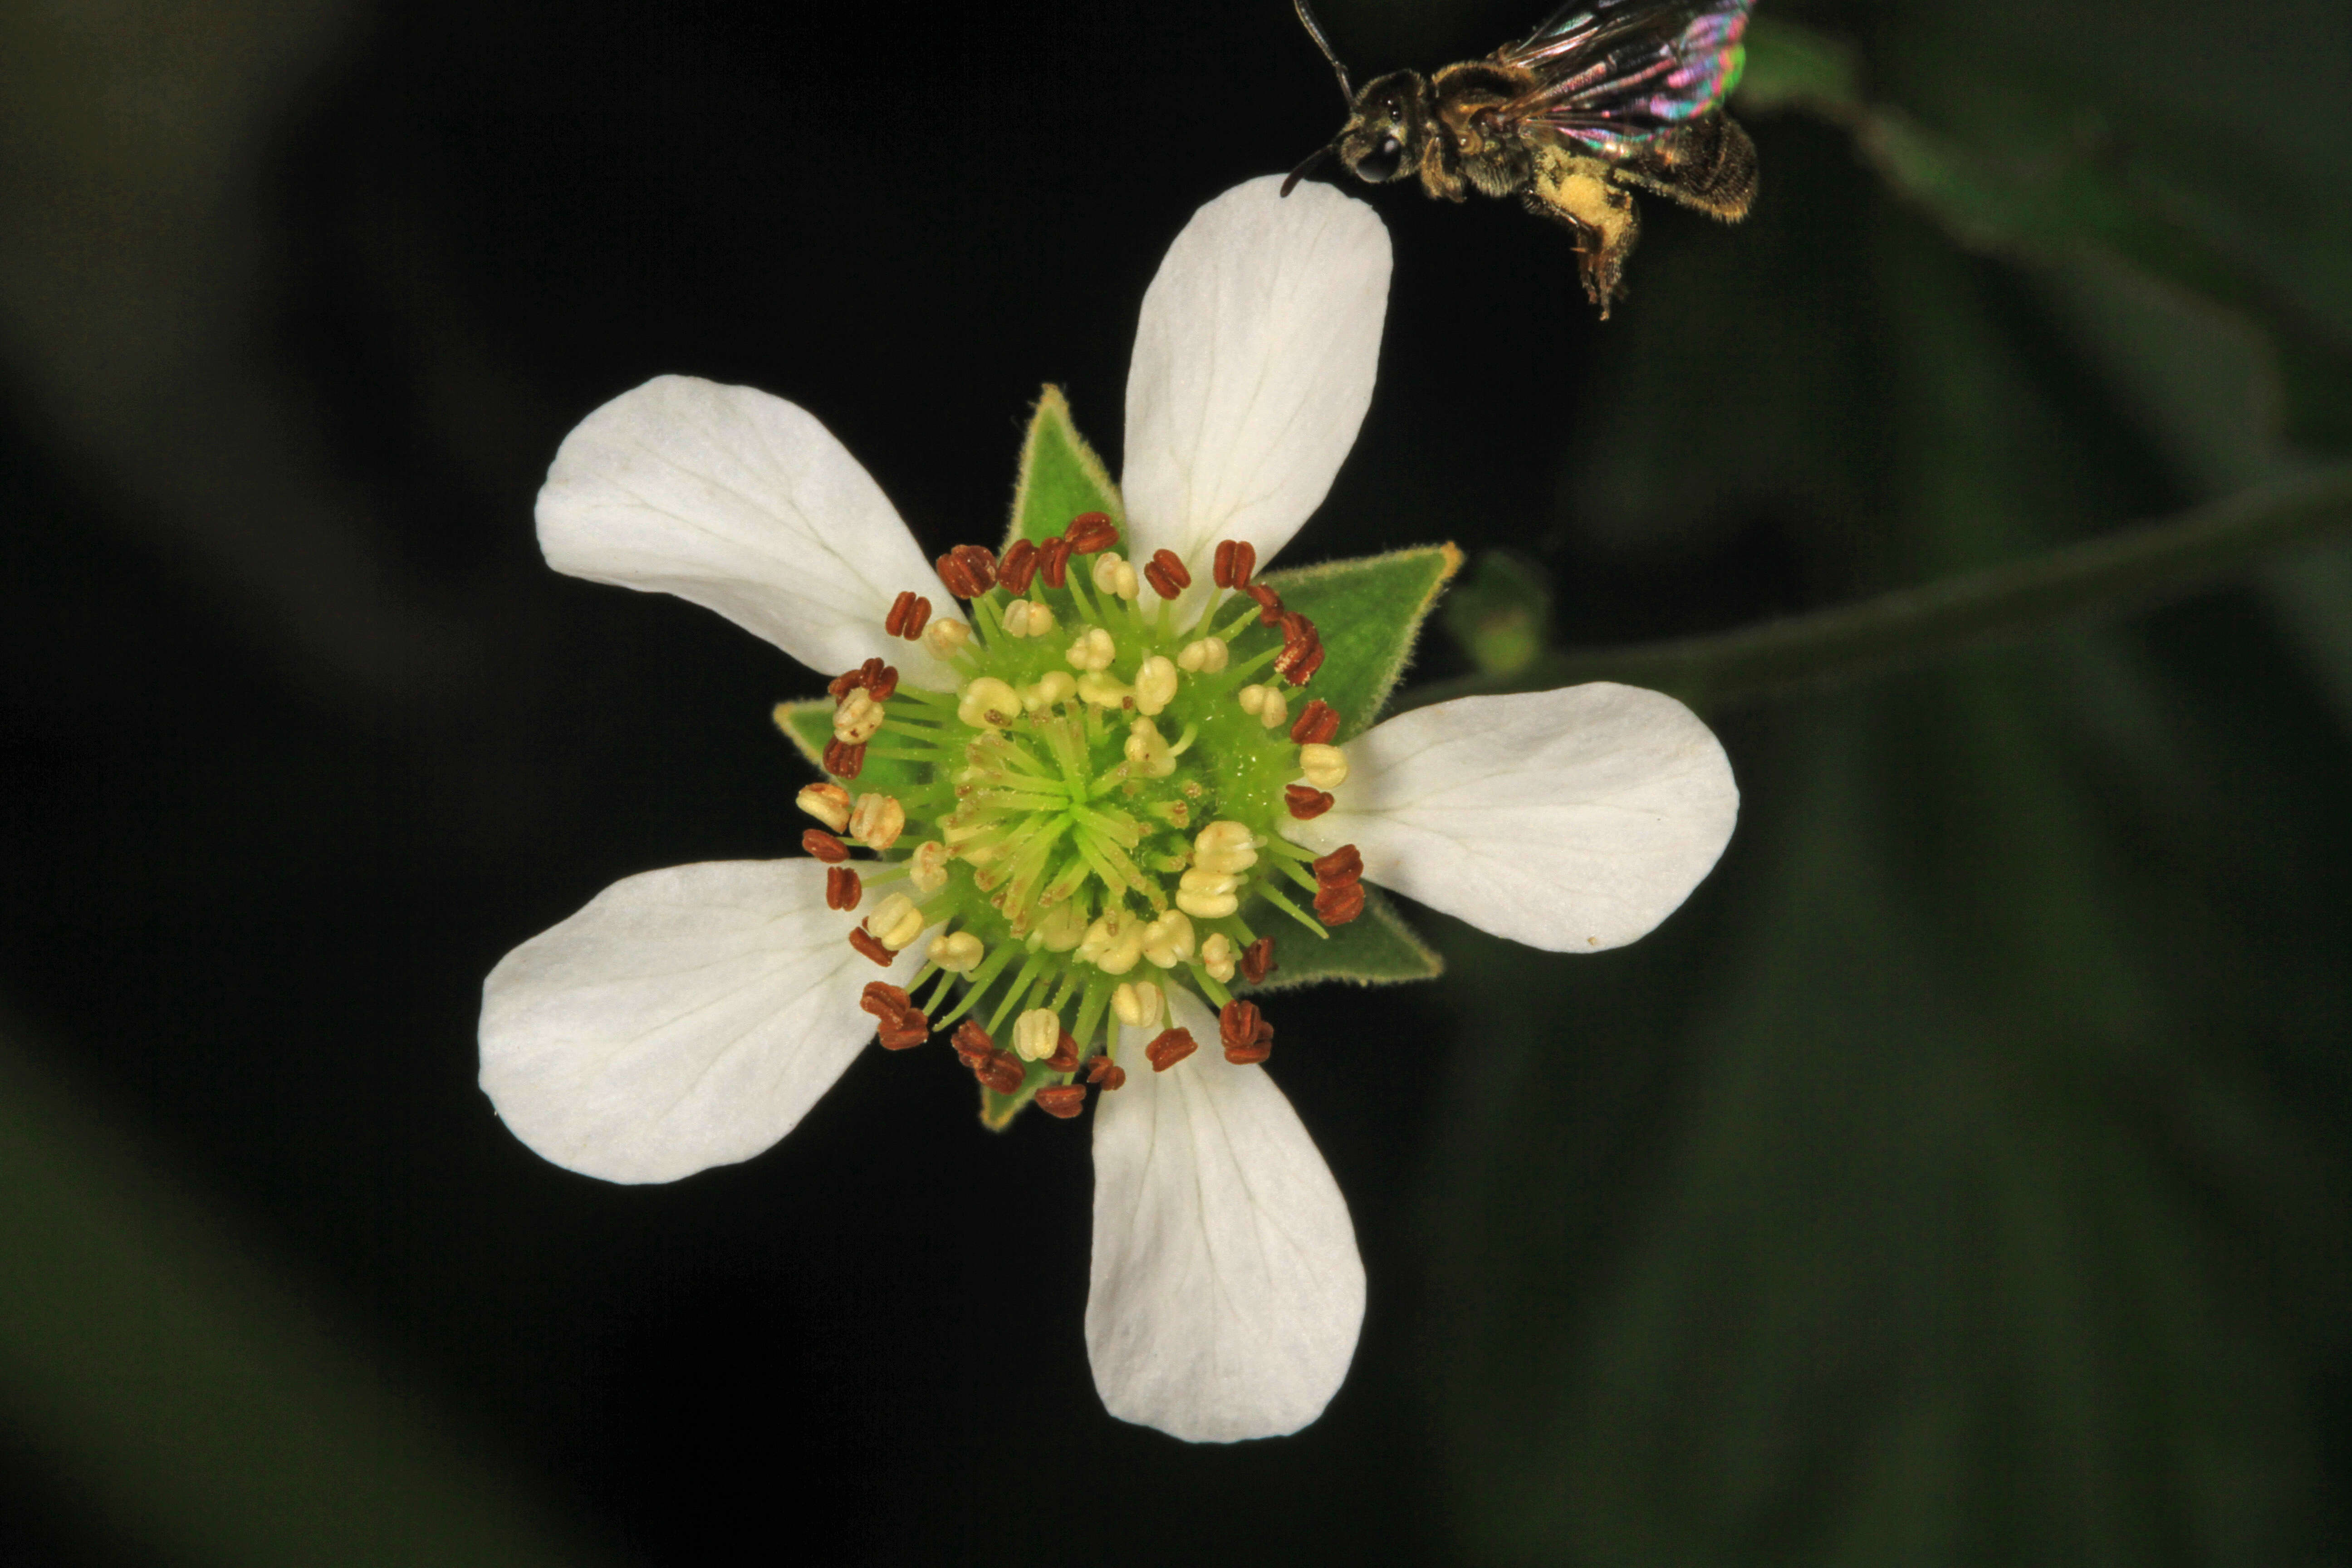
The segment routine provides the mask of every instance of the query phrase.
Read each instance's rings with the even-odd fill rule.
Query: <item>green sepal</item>
[[[1126,521],[1121,497],[1100,458],[1076,431],[1061,388],[1049,384],[1043,389],[1024,440],[1005,544],[1025,538],[1036,543],[1061,532],[1076,516],[1090,511],[1106,512],[1125,534]]]
[[[1023,1085],[1013,1095],[1004,1095],[982,1085],[981,1119],[983,1126],[993,1131],[1004,1131],[1019,1113],[1027,1109],[1039,1089],[1048,1086],[1055,1074],[1042,1062],[1026,1063]]]
[[[1307,689],[1290,694],[1294,710],[1310,698],[1321,698],[1341,715],[1341,740],[1366,731],[1376,719],[1409,661],[1423,622],[1464,561],[1462,551],[1448,543],[1273,573],[1259,579],[1279,595],[1285,606],[1312,619],[1327,652],[1327,661]]]
[[[777,703],[771,716],[777,726],[817,772],[824,773],[823,752],[833,738],[833,720],[836,704],[829,698]],[[874,791],[905,797],[915,794],[927,782],[918,763],[900,759],[873,755],[870,751],[857,777],[845,784],[853,795]],[[874,744],[888,744],[889,731],[886,726]]]
[[[1316,983],[1337,982],[1370,985],[1433,979],[1444,972],[1444,963],[1376,889],[1365,887],[1365,909],[1354,921],[1330,929],[1329,937],[1319,941],[1295,930],[1276,935],[1277,966],[1262,985],[1235,987],[1252,993],[1279,991]]]

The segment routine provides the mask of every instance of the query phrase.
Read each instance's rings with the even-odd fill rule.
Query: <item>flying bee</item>
[[[1623,290],[1622,271],[1640,228],[1633,188],[1653,191],[1728,222],[1745,217],[1756,192],[1757,163],[1752,141],[1720,108],[1745,67],[1743,35],[1752,0],[1570,0],[1522,42],[1506,45],[1484,59],[1444,66],[1431,79],[1411,70],[1389,73],[1356,90],[1305,0],[1294,0],[1298,16],[1337,74],[1350,116],[1339,134],[1290,174],[1285,195],[1321,159],[1333,155],[1357,179],[1379,184],[1417,174],[1427,195],[1461,202],[1471,189],[1490,196],[1518,195],[1526,208],[1565,224],[1575,237],[1583,287],[1604,320]]]

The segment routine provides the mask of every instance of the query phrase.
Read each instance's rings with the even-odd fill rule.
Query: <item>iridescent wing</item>
[[[1529,129],[1547,130],[1603,159],[1623,163],[1649,142],[1718,108],[1735,85],[1746,60],[1742,37],[1753,0],[1570,0],[1525,40],[1496,52],[1496,62],[1534,71],[1541,85],[1503,109],[1503,115]]]

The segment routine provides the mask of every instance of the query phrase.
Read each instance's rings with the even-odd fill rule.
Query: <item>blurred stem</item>
[[[1851,605],[1723,633],[1609,649],[1550,651],[1509,675],[1486,675],[1417,689],[1400,705],[1419,706],[1463,695],[1538,689],[1604,679],[1663,689],[1701,707],[1717,707],[1804,686],[1884,673],[1989,642],[2021,638],[2075,618],[2146,608],[2249,568],[2275,551],[2320,540],[2352,527],[2352,465],[2248,490],[2168,520],[2070,545],[2019,563],[1959,575]]]

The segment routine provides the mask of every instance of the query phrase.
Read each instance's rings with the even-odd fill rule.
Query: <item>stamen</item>
[[[864,921],[864,929],[885,946],[894,952],[905,949],[920,935],[924,922],[921,909],[903,894],[891,894]]]
[[[886,635],[912,641],[919,637],[931,614],[930,601],[908,589],[898,595],[885,622]]]
[[[887,968],[895,963],[895,955],[860,925],[852,929],[848,936],[848,942],[856,951],[878,965]]]
[[[1048,1087],[1038,1090],[1033,1100],[1039,1109],[1059,1119],[1074,1119],[1084,1108],[1085,1091],[1082,1087],[1072,1084]]]
[[[1317,698],[1309,700],[1290,731],[1291,740],[1303,745],[1324,745],[1334,741],[1341,723],[1341,716],[1324,700]]]
[[[1127,1075],[1108,1055],[1095,1057],[1088,1064],[1086,1076],[1089,1083],[1097,1084],[1106,1093],[1123,1087]]]
[[[1231,915],[1237,910],[1240,902],[1234,890],[1239,883],[1234,876],[1209,872],[1194,868],[1182,873],[1174,900],[1181,912],[1201,919],[1217,919]]]
[[[1228,646],[1223,639],[1213,636],[1201,638],[1188,644],[1179,653],[1176,662],[1181,669],[1193,673],[1214,674],[1223,671],[1227,666],[1229,655]]]
[[[1116,645],[1108,631],[1099,626],[1090,626],[1072,643],[1066,656],[1067,661],[1074,668],[1083,671],[1105,671],[1114,663],[1117,654]]]
[[[1361,883],[1350,882],[1346,884],[1321,888],[1312,903],[1318,918],[1327,927],[1349,923],[1360,915],[1367,900]]]
[[[1025,1079],[1025,1070],[1020,1059],[1012,1053],[1000,1050],[993,1055],[982,1068],[977,1069],[981,1080],[990,1089],[1002,1095],[1010,1096],[1017,1093]]]
[[[1235,1065],[1256,1065],[1269,1058],[1274,1029],[1263,1017],[1255,1002],[1237,1000],[1227,1003],[1220,1012],[1220,1036],[1227,1061]]]
[[[1172,751],[1150,719],[1139,718],[1132,722],[1123,753],[1137,772],[1147,777],[1167,777],[1174,773],[1176,765]]]
[[[803,786],[796,795],[796,804],[802,810],[817,818],[835,833],[846,830],[852,805],[848,793],[839,785],[829,782],[821,782]]]
[[[1077,961],[1089,963],[1111,975],[1123,974],[1133,969],[1142,955],[1143,933],[1139,921],[1125,910],[1113,907],[1087,926],[1076,949]]]
[[[1257,617],[1258,624],[1270,626],[1276,625],[1284,612],[1281,599],[1277,593],[1261,584],[1250,583],[1243,585],[1242,591],[1256,601],[1260,607]]]
[[[1261,936],[1248,945],[1242,952],[1239,964],[1240,972],[1244,981],[1253,986],[1263,984],[1266,977],[1279,968],[1275,959],[1275,944],[1272,936]]]
[[[901,1050],[924,1043],[929,1037],[929,1020],[924,1013],[915,1007],[906,991],[878,981],[866,985],[859,1005],[877,1019],[877,1040],[886,1049]]]
[[[1072,952],[1081,945],[1088,927],[1087,911],[1083,905],[1071,901],[1055,902],[1033,934],[1033,940],[1049,952]],[[1050,888],[1045,897],[1054,898]],[[1078,870],[1083,874],[1085,868],[1079,866]]]
[[[933,839],[919,846],[908,862],[908,873],[911,881],[918,890],[926,894],[937,891],[946,884],[948,850],[943,843]]]
[[[1051,633],[1055,624],[1055,616],[1048,605],[1041,602],[1023,598],[1016,599],[1005,608],[1003,625],[1007,635],[1013,637],[1043,637]]]
[[[866,747],[862,744],[849,745],[837,739],[828,743],[823,754],[823,765],[827,773],[843,779],[854,779],[862,771]]]
[[[1236,694],[1238,703],[1244,711],[1257,717],[1265,727],[1270,730],[1281,727],[1287,720],[1287,703],[1284,695],[1277,688],[1254,684],[1242,687]]]
[[[976,1022],[968,1019],[958,1026],[950,1038],[951,1047],[967,1067],[979,1070],[997,1053],[994,1042]]]
[[[1294,686],[1303,686],[1321,667],[1327,655],[1314,624],[1305,616],[1286,612],[1282,618],[1286,644],[1274,661],[1274,668]]]
[[[828,684],[827,692],[838,702],[846,698],[850,691],[872,686],[880,679],[887,667],[882,659],[877,657],[867,658],[861,666],[840,675]]]
[[[850,823],[851,833],[868,848],[877,851],[887,850],[896,843],[906,826],[907,814],[903,806],[893,795],[868,794],[859,797]]]
[[[942,617],[931,622],[923,633],[923,643],[933,654],[943,661],[951,660],[971,641],[971,630],[968,624],[953,617]]]
[[[1118,531],[1108,515],[1098,511],[1089,511],[1076,516],[1065,530],[1063,537],[1068,540],[1073,553],[1092,554],[1106,548],[1117,540]]]
[[[1194,863],[1202,872],[1230,874],[1246,871],[1256,864],[1259,842],[1248,826],[1233,820],[1218,820],[1204,827],[1194,838]]]
[[[1195,953],[1195,935],[1190,920],[1181,910],[1170,910],[1147,925],[1143,937],[1143,956],[1160,969],[1171,969],[1191,960]]]
[[[1011,725],[1023,710],[1021,698],[1010,684],[993,677],[980,677],[962,688],[957,711],[959,719],[965,724],[977,728],[1003,729]]]
[[[1346,782],[1349,773],[1349,765],[1346,753],[1338,747],[1326,744],[1308,744],[1300,748],[1299,769],[1308,784],[1323,790],[1334,789]]]
[[[1191,586],[1192,576],[1182,562],[1171,550],[1163,548],[1156,551],[1144,569],[1144,574],[1157,595],[1164,600],[1173,600]]]
[[[1077,1068],[1080,1060],[1078,1042],[1069,1031],[1062,1030],[1055,1053],[1045,1060],[1049,1070],[1059,1073],[1074,1072]],[[1066,1000],[1066,996],[1057,995],[1056,1003]],[[1070,989],[1066,983],[1065,993]]]
[[[982,546],[964,544],[956,546],[935,563],[940,580],[957,597],[967,601],[975,600],[993,587],[997,579],[997,566],[993,552]]]
[[[1196,1051],[1199,1044],[1187,1029],[1171,1028],[1155,1037],[1145,1048],[1146,1058],[1156,1072],[1163,1072]]]
[[[1120,984],[1114,991],[1110,1011],[1122,1026],[1149,1029],[1159,1024],[1166,1012],[1164,995],[1159,984],[1150,982]]]
[[[1024,1060],[1042,1061],[1054,1055],[1058,1047],[1062,1033],[1059,1017],[1053,1010],[1040,1007],[1023,1012],[1014,1024],[1013,1037],[1014,1051]]]
[[[840,911],[853,910],[862,900],[862,885],[856,871],[845,866],[837,865],[829,868],[826,876],[826,896],[829,909]]]
[[[1025,709],[1033,713],[1053,707],[1075,695],[1077,689],[1077,681],[1066,671],[1050,670],[1034,684],[1023,692],[1022,700]]]
[[[1202,942],[1199,955],[1202,965],[1212,978],[1220,984],[1230,984],[1236,971],[1236,951],[1230,938],[1224,932],[1213,932]]]
[[[1311,820],[1329,810],[1334,803],[1334,796],[1306,784],[1293,784],[1285,787],[1286,802],[1290,816],[1299,820]]]
[[[998,565],[997,583],[1016,597],[1026,594],[1039,564],[1039,550],[1033,542],[1023,538],[1008,545]]]
[[[1098,592],[1131,602],[1139,596],[1140,586],[1136,570],[1115,552],[1106,552],[1097,558],[1090,571],[1090,580]]]
[[[1088,668],[1079,677],[1076,694],[1085,703],[1105,709],[1122,709],[1129,705],[1135,697],[1134,689],[1104,670]]]
[[[830,865],[836,865],[850,858],[847,847],[833,834],[818,828],[811,828],[803,831],[801,843],[804,852],[815,858]]]
[[[1327,855],[1314,859],[1310,864],[1318,887],[1339,886],[1360,880],[1362,873],[1362,858],[1355,844],[1345,844]]]
[[[1253,544],[1243,541],[1224,540],[1216,544],[1213,558],[1213,580],[1218,588],[1247,590],[1255,569],[1256,554]]]
[[[1178,693],[1180,679],[1177,665],[1164,656],[1154,655],[1144,661],[1138,670],[1134,687],[1138,710],[1149,718],[1162,712]]]
[[[1067,563],[1073,551],[1067,537],[1056,536],[1047,541],[1040,549],[1038,562],[1039,574],[1049,588],[1057,590],[1066,587]]]
[[[934,940],[928,952],[928,962],[944,973],[966,977],[979,967],[985,955],[983,944],[978,937],[968,931],[955,931],[943,934]]]

